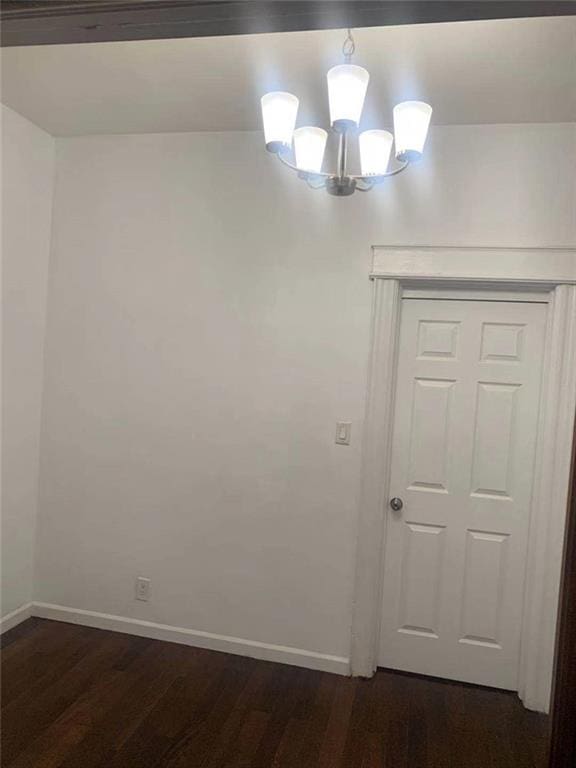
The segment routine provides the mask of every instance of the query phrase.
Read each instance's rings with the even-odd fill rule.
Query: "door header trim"
[[[372,261],[371,278],[390,278],[398,280],[403,284],[416,280],[420,283],[435,284],[439,282],[446,285],[454,282],[467,285],[478,284],[488,287],[512,285],[516,289],[533,289],[537,286],[549,290],[560,284],[576,285],[576,248],[492,248],[458,247],[384,246],[373,246],[372,251]]]

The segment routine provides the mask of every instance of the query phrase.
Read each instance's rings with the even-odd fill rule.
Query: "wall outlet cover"
[[[150,597],[150,593],[151,583],[150,579],[143,577],[137,577],[136,582],[136,592],[135,596],[136,600],[145,601],[149,601]]]

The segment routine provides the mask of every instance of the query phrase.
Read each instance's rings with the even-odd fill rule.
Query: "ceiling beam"
[[[17,46],[211,36],[353,27],[360,27],[542,16],[576,15],[576,0],[267,0],[124,0],[2,0],[0,12],[2,46]]]

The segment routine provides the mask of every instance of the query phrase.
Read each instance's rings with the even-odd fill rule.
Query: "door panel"
[[[484,362],[488,361],[511,362],[520,362],[522,354],[523,325],[519,324],[491,323],[483,323],[480,360]]]
[[[404,533],[400,595],[400,604],[399,631],[403,632],[430,635],[437,637],[439,624],[440,583],[445,540],[443,527],[408,523],[404,526]]]
[[[379,664],[383,666],[511,689],[516,689],[532,479],[547,305],[534,303],[420,299],[403,299],[400,336],[390,493],[405,501],[400,513],[388,509]]]
[[[472,457],[472,495],[478,497],[493,498],[497,497],[510,499],[510,472],[513,461],[516,400],[520,386],[516,384],[504,384],[492,382],[479,382],[477,386],[476,408]]]
[[[459,333],[459,323],[439,321],[420,321],[418,328],[418,356],[423,359],[428,357],[446,359],[454,359],[457,354],[457,348]]]
[[[409,468],[410,488],[414,490],[424,490],[447,493],[447,478],[448,444],[451,403],[451,395],[454,381],[416,378],[413,384]]]
[[[501,647],[499,639],[501,635],[503,582],[506,574],[506,559],[508,535],[479,531],[467,530],[462,611],[462,624],[460,641],[475,644],[481,644]]]

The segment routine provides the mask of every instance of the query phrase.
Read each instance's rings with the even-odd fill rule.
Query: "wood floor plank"
[[[261,768],[269,764],[272,768],[301,768],[300,755],[306,732],[306,723],[300,719],[292,718],[286,724],[274,755],[267,763],[260,760],[254,760],[252,764],[251,768]]]
[[[174,652],[185,650],[176,646],[161,646],[158,650],[150,640],[145,643],[136,642],[90,687],[63,714],[28,751],[36,755],[49,750],[49,743],[64,741],[69,745],[59,764],[60,768],[79,766],[93,768],[108,760],[114,755],[171,683],[195,660],[191,654]],[[68,738],[70,729],[75,733],[75,739]],[[75,727],[82,722],[83,729]]]
[[[321,674],[284,666],[280,669],[274,670],[268,681],[262,700],[255,702],[255,706],[269,714],[268,725],[253,760],[253,766],[266,766],[274,764],[279,759],[278,755],[290,747],[285,742],[287,729],[291,732],[299,730],[298,723],[302,729],[307,728],[314,697]],[[300,741],[303,746],[304,736]]]
[[[8,633],[2,649],[2,768],[545,768],[549,718],[525,710],[515,694],[380,669],[371,680],[353,679],[173,644],[34,618]]]
[[[68,709],[93,683],[106,673],[111,661],[115,661],[121,655],[130,639],[113,633],[102,633],[102,635],[90,635],[86,641],[78,644],[77,651],[60,664],[55,664],[49,675],[41,674],[39,681],[25,690],[2,710],[3,735],[2,740],[2,757],[9,765],[36,738]]]
[[[339,682],[335,689],[329,717],[324,736],[320,748],[318,763],[319,768],[330,768],[341,763],[346,743],[346,738],[353,709],[357,688],[360,681],[352,678],[347,678]]]
[[[3,652],[3,659],[9,654],[7,648],[18,640],[18,649],[22,647],[24,638],[31,637],[35,637],[37,634],[36,630],[41,620],[34,618],[29,618],[17,626],[1,635],[0,636],[0,648]]]
[[[164,694],[109,763],[109,768],[152,768],[159,765],[168,765],[174,756],[174,749],[176,744],[182,747],[184,739],[193,739],[198,725],[212,708],[225,683],[226,675],[226,657],[194,668],[193,684],[186,676],[177,678],[172,683]]]
[[[244,688],[228,718],[221,725],[217,738],[205,760],[202,768],[220,768],[227,760],[231,759],[238,749],[238,745],[241,740],[246,720],[250,718],[253,713],[260,716],[259,721],[264,726],[264,730],[258,728],[259,737],[256,741],[254,749],[258,748],[270,720],[270,715],[256,707],[266,683],[272,672],[271,665],[255,665],[247,684]],[[179,759],[182,763],[184,756]]]
[[[204,766],[219,744],[222,730],[238,705],[243,692],[248,684],[254,667],[254,660],[230,657],[222,679],[218,681],[218,690],[210,702],[206,700],[187,728],[172,745],[164,764],[170,768],[189,768],[189,766]],[[240,738],[246,740],[245,732],[241,731]]]
[[[323,747],[326,742],[327,733],[331,715],[334,697],[340,681],[336,676],[326,675],[320,679],[317,689],[312,710],[308,719],[309,726],[300,754],[301,764],[315,768],[319,766]]]
[[[22,694],[26,695],[32,686],[38,686],[43,679],[46,686],[60,668],[66,668],[70,658],[81,652],[81,647],[93,644],[93,637],[85,627],[61,624],[56,628],[44,622],[33,625],[33,632],[28,634],[18,642],[10,644],[1,654],[2,660],[0,666],[2,678],[2,707],[6,707],[9,703]]]

